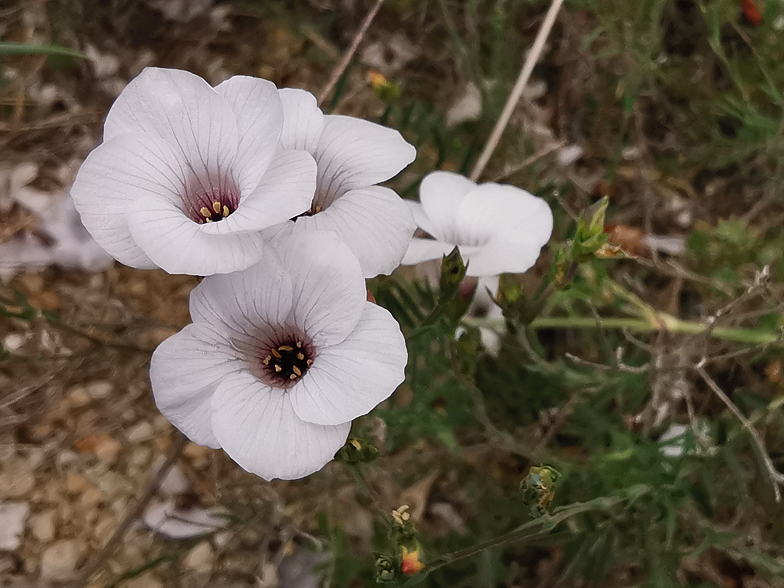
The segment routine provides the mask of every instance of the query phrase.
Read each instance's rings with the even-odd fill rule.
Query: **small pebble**
[[[183,564],[185,568],[189,569],[202,574],[210,572],[214,558],[214,553],[209,543],[205,541],[203,541],[190,551],[183,560]]]
[[[85,388],[90,397],[97,400],[106,398],[111,394],[114,388],[113,383],[106,381],[95,381],[87,384]]]
[[[32,535],[40,542],[47,543],[53,540],[55,536],[56,526],[55,520],[56,514],[55,510],[51,509],[32,516],[30,519],[30,527]]]
[[[20,502],[10,502],[8,503],[0,503],[0,550],[12,551],[16,549],[21,545],[22,537],[24,533],[25,523],[29,515],[30,508],[29,504]]]
[[[81,551],[79,542],[75,540],[63,540],[53,544],[45,550],[41,559],[41,580],[55,580],[60,581],[70,579],[73,575],[81,555]]]

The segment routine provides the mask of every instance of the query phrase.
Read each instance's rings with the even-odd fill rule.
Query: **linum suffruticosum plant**
[[[401,262],[412,264],[441,257],[456,247],[468,262],[467,275],[487,277],[530,269],[552,231],[552,214],[545,202],[518,188],[494,184],[477,185],[457,174],[434,172],[421,182],[421,203],[407,202],[379,183],[390,179],[415,159],[415,150],[397,131],[353,117],[324,115],[311,94],[297,89],[278,89],[269,81],[237,75],[214,87],[186,71],[147,68],[125,88],[107,115],[102,143],[86,158],[70,190],[85,227],[107,252],[126,265],[205,277],[189,297],[192,323],[160,345],[153,355],[150,374],[155,401],[163,414],[193,442],[223,450],[243,468],[268,480],[301,478],[320,469],[345,445],[352,421],[386,400],[404,379],[407,360],[406,341],[390,312],[366,300],[365,278],[391,273]]]

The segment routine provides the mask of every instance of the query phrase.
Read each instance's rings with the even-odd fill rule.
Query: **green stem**
[[[627,501],[632,501],[648,493],[651,489],[645,486],[639,485],[628,488],[623,495],[599,498],[583,503],[577,503],[557,509],[553,514],[545,515],[522,525],[510,532],[461,550],[440,556],[429,563],[423,572],[403,584],[401,588],[405,588],[419,584],[432,572],[458,561],[471,557],[486,550],[529,539],[539,538],[548,534],[563,522],[575,516],[586,512],[599,511],[607,511],[620,504]]]
[[[623,329],[641,333],[662,331],[695,335],[708,334],[717,339],[742,343],[763,345],[781,342],[780,334],[775,332],[736,327],[712,327],[708,324],[692,321],[684,321],[668,315],[659,313],[653,322],[645,319],[627,318],[602,318],[598,320],[593,317],[539,317],[527,326],[533,330],[550,329],[594,329],[598,328],[615,329]],[[463,318],[464,322],[473,326],[480,327],[501,328],[505,322],[501,319],[483,319]]]

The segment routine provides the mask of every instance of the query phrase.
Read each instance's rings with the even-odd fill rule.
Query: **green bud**
[[[449,254],[444,256],[442,260],[440,284],[440,291],[442,295],[452,296],[457,290],[466,273],[466,266],[460,254],[458,247],[455,247]]]
[[[555,496],[555,487],[557,482],[561,475],[556,469],[544,465],[539,467],[532,467],[526,477],[521,481],[520,488],[523,496],[523,500],[529,507],[530,514],[535,517],[543,516]]]
[[[398,577],[396,557],[383,555],[377,555],[375,563],[376,573],[376,583],[387,583],[394,582]]]
[[[572,242],[572,253],[574,261],[580,263],[588,260],[606,243],[609,237],[604,231],[606,212],[609,202],[609,198],[605,197],[583,211],[577,225],[575,236]]]
[[[335,457],[336,460],[341,461],[347,464],[352,465],[360,463],[366,463],[374,461],[379,457],[380,453],[375,446],[363,439],[355,438],[350,438],[338,452]]]

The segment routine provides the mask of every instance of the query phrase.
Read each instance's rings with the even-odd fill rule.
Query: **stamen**
[[[205,219],[206,224],[207,223],[209,223],[213,222],[212,219],[209,218]]]
[[[287,388],[297,382],[306,375],[313,362],[308,356],[311,348],[302,341],[289,340],[285,339],[274,348],[267,348],[268,355],[259,357],[270,378],[283,388]]]
[[[225,217],[229,216],[230,212],[228,206],[224,205],[223,207],[222,216]]]
[[[210,218],[212,213],[211,213],[209,209],[205,206],[200,209],[200,213],[203,214],[201,215],[208,219]]]
[[[218,201],[214,201],[212,207],[213,205],[213,209],[217,215],[221,213],[221,203]]]
[[[314,210],[314,214],[317,213],[321,212],[324,209],[319,205],[317,205]]]

